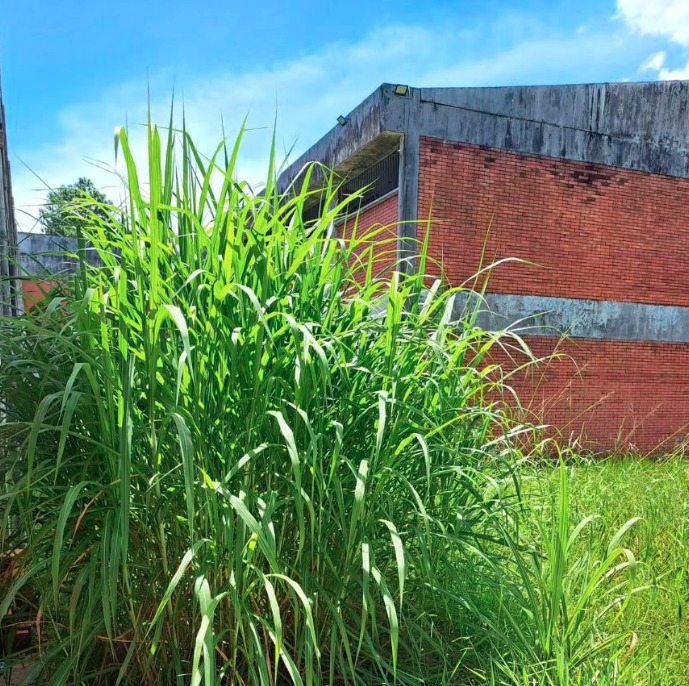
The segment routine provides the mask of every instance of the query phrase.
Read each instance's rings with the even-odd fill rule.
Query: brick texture
[[[356,231],[356,236],[364,239],[361,248],[356,252],[361,256],[362,270],[362,277],[365,273],[365,264],[369,260],[368,247],[372,249],[374,265],[374,274],[385,275],[389,273],[391,267],[396,261],[398,223],[398,193],[394,193],[364,209],[357,215],[353,214],[338,225],[338,235],[349,239]]]
[[[499,265],[489,274],[488,291],[496,293],[535,295],[689,306],[689,274],[685,265],[689,234],[689,181],[595,165],[517,154],[431,139],[421,139],[419,218],[430,219],[429,252],[440,266],[430,267],[456,285],[472,280],[479,268],[510,257],[525,261]],[[527,373],[514,376],[514,386],[533,419],[551,424],[566,437],[575,437],[594,450],[616,451],[635,448],[644,453],[666,451],[684,439],[689,421],[689,344],[580,340],[561,341],[532,337],[527,340],[538,357],[549,357],[556,347],[563,357],[545,361]]]
[[[547,433],[560,436],[566,442],[576,439],[585,450],[619,453],[632,450],[644,454],[669,452],[689,438],[689,348],[686,344],[569,339],[560,341],[552,338],[528,337],[526,341],[533,355],[542,361],[511,378],[508,382],[521,400],[526,420],[537,424],[542,422],[552,427]],[[501,362],[505,372],[527,362],[526,356],[515,350],[492,355],[492,361]]]
[[[689,272],[686,268],[686,254],[689,243],[689,181],[570,161],[528,156],[430,139],[421,139],[419,218],[432,218],[430,253],[441,260],[449,281],[458,284],[476,273],[484,253],[484,266],[504,258],[518,258],[534,264],[505,264],[490,275],[490,290],[494,292],[689,306]]]

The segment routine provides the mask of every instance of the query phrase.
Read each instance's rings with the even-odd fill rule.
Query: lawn
[[[500,557],[500,569],[487,572],[502,583],[501,594],[491,592],[490,583],[483,585],[474,577],[475,597],[492,598],[484,608],[486,616],[509,618],[502,644],[499,637],[492,651],[508,657],[503,660],[488,657],[492,668],[485,668],[485,652],[479,648],[478,683],[539,685],[546,684],[614,684],[633,686],[678,686],[685,683],[689,659],[689,463],[682,455],[660,460],[632,457],[586,459],[567,454],[559,465],[546,462],[527,462],[519,468],[518,484],[521,490],[518,520],[521,531],[510,554]],[[611,541],[623,542],[625,563],[611,567],[600,579],[597,574],[611,549]],[[521,637],[521,627],[509,631],[509,622],[514,618],[538,630]],[[500,626],[488,623],[493,639],[501,634]],[[532,654],[519,643],[541,644]],[[550,648],[550,661],[543,661],[547,644]]]
[[[636,663],[629,683],[638,686],[678,686],[687,682],[689,663],[689,463],[683,458],[655,461],[636,458],[624,458],[571,466],[570,488],[573,507],[580,516],[592,514],[599,518],[596,525],[601,533],[616,529],[631,517],[642,518],[631,530],[627,543],[634,552],[639,563],[636,582],[640,590],[631,597],[620,622],[627,631],[636,633],[638,642],[635,652]]]

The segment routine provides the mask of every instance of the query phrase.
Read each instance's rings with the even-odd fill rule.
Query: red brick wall
[[[513,263],[500,266],[490,275],[488,291],[496,293],[535,295],[689,306],[689,272],[686,263],[689,241],[689,181],[569,161],[514,154],[462,144],[422,138],[419,198],[419,218],[432,217],[429,249],[451,283],[458,285],[476,273],[483,257],[484,266],[503,258],[519,258],[541,266]],[[529,374],[515,377],[514,384],[524,404],[532,411],[532,418],[555,425],[566,436],[582,437],[587,447],[611,451],[633,446],[646,453],[670,448],[689,431],[689,345],[630,341],[577,340],[561,342],[558,349],[567,357],[543,363]],[[553,353],[557,340],[533,337],[527,340],[539,357]]]
[[[548,434],[559,434],[564,440],[577,439],[586,449],[609,452],[639,451],[643,454],[669,452],[689,436],[689,348],[687,344],[581,339],[559,340],[545,337],[527,337],[526,341],[535,357],[545,360],[509,380],[526,411],[527,420],[534,423],[544,422],[554,428]],[[526,357],[512,352],[510,361],[507,354],[493,355],[491,360],[505,363],[504,369],[513,368],[515,362],[526,363]]]
[[[448,279],[457,284],[477,272],[485,241],[485,265],[502,258],[520,258],[541,266],[505,265],[491,275],[490,290],[494,292],[689,306],[689,274],[686,264],[689,241],[689,181],[576,162],[514,154],[462,144],[421,139],[419,218],[433,218],[430,246],[431,254],[442,259]]]
[[[388,197],[365,208],[359,213],[348,218],[338,226],[338,234],[347,238],[351,237],[356,227],[356,237],[365,237],[376,231],[375,236],[371,235],[357,252],[362,255],[362,262],[368,259],[367,250],[370,245],[372,249],[374,262],[374,273],[380,273],[385,274],[390,266],[395,264],[397,257],[398,194],[394,193]]]

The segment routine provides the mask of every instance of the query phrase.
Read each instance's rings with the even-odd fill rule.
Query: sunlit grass
[[[578,512],[598,515],[595,532],[598,536],[622,524],[631,517],[640,517],[639,521],[630,532],[627,543],[636,553],[639,562],[635,584],[645,590],[632,596],[620,621],[628,632],[635,634],[635,664],[629,683],[638,686],[678,686],[686,682],[689,651],[689,464],[683,456],[659,461],[630,458],[608,460],[597,463],[583,463],[572,468],[570,485],[574,510]]]
[[[581,683],[602,668],[613,684],[626,629],[610,632],[596,604],[628,591],[633,558],[625,543],[629,526],[617,521],[590,546],[580,545],[589,527],[572,511],[566,471],[555,493],[522,498],[524,458],[518,447],[531,429],[513,425],[502,403],[500,370],[487,367],[491,349],[509,339],[475,329],[473,311],[461,322],[450,321],[455,290],[424,283],[425,247],[421,245],[417,275],[376,277],[371,248],[377,233],[337,238],[332,224],[345,208],[331,182],[323,189],[325,213],[307,227],[301,214],[310,197],[309,175],[286,195],[278,194],[272,162],[262,196],[234,179],[240,140],[206,160],[184,131],[149,129],[147,170],[137,170],[124,130],[117,139],[128,170],[126,209],[107,208],[83,228],[105,266],[85,265],[63,290],[22,318],[3,320],[0,335],[0,390],[7,411],[0,432],[2,449],[0,614],[8,662],[30,664],[33,675],[48,684],[383,684],[544,683]]]

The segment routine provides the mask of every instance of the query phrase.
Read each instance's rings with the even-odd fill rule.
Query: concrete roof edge
[[[281,174],[278,183],[283,192],[309,162],[319,162],[332,169],[340,167],[358,151],[385,133],[438,136],[451,140],[539,155],[569,159],[685,177],[689,176],[689,81],[678,80],[525,86],[499,86],[423,88],[411,87],[407,96],[394,95],[394,84],[384,83],[351,111],[344,126],[337,125],[313,145]],[[509,124],[500,124],[500,119],[509,120],[522,129],[521,141],[510,142]],[[539,138],[546,138],[546,144],[536,145]]]
[[[278,185],[283,192],[302,172],[309,162],[318,162],[334,170],[359,149],[376,138],[385,131],[383,127],[384,111],[392,85],[383,83],[345,116],[347,122],[344,126],[337,124],[284,170],[279,176]]]
[[[552,88],[561,89],[572,89],[586,87],[619,86],[632,87],[648,85],[653,86],[663,87],[667,84],[679,83],[684,84],[689,84],[689,79],[656,80],[625,81],[614,81],[555,83],[550,84],[546,83],[528,84],[523,83],[504,85],[449,86],[433,87],[414,87],[417,91],[428,90],[494,90],[527,89],[548,89]]]

